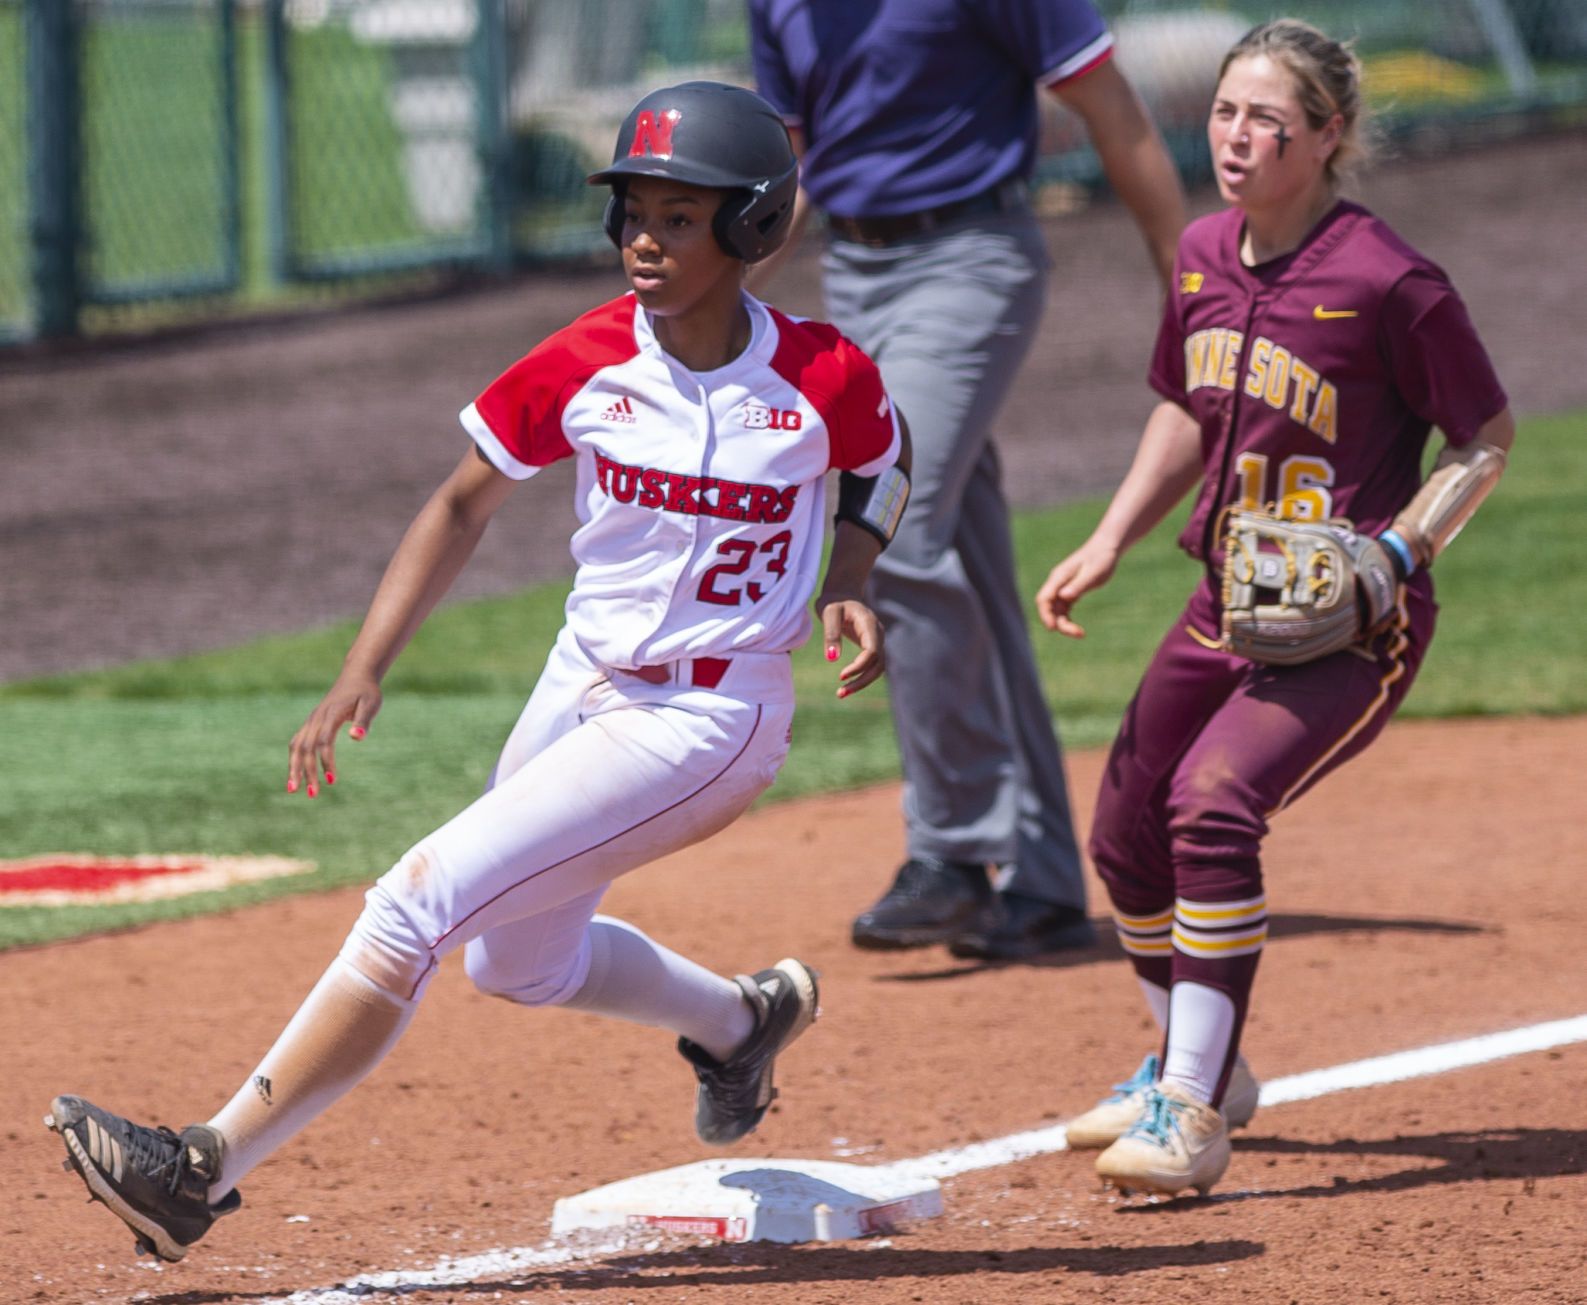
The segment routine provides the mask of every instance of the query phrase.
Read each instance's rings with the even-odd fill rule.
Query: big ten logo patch
[[[774,408],[750,401],[743,407],[745,428],[753,430],[762,429],[797,431],[802,428],[802,415],[798,410]]]

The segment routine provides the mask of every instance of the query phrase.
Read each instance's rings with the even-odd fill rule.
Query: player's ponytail
[[[1253,27],[1226,54],[1217,73],[1219,82],[1232,62],[1242,58],[1266,56],[1288,68],[1296,79],[1297,94],[1312,129],[1319,130],[1336,114],[1343,120],[1339,143],[1325,165],[1329,181],[1337,185],[1361,167],[1369,155],[1367,122],[1361,87],[1362,68],[1349,42],[1334,41],[1316,27],[1294,18],[1280,18]]]

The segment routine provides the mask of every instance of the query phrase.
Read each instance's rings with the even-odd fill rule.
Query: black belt
[[[972,197],[944,205],[911,213],[865,218],[827,216],[828,228],[836,238],[873,247],[880,247],[916,236],[964,219],[1004,212],[1024,211],[1028,206],[1027,188],[1021,180],[1010,180]]]

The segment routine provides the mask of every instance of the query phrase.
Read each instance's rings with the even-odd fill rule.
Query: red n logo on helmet
[[[669,160],[672,153],[672,131],[682,115],[678,109],[668,109],[658,116],[649,110],[640,111],[637,119],[634,138],[629,151],[629,157],[648,155]]]

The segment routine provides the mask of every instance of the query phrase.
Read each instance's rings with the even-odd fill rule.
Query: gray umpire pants
[[[1085,892],[1060,750],[1031,649],[1026,601],[1017,590],[1011,532],[991,426],[1038,329],[1046,289],[1048,260],[1044,240],[1035,218],[1017,212],[976,219],[880,249],[833,238],[823,254],[824,293],[831,321],[874,359],[913,439],[912,492],[899,531],[873,570],[869,598],[886,630],[890,701],[901,754],[908,855],[997,864],[999,889],[1059,904],[1084,907]]]

